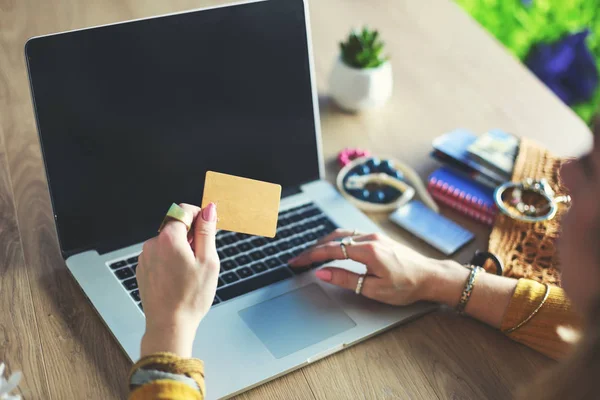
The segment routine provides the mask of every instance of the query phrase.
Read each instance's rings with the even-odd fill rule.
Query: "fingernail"
[[[332,277],[332,272],[329,270],[323,269],[315,272],[315,276],[320,279],[327,282],[331,281]]]
[[[216,221],[216,204],[211,202],[202,210],[202,217],[205,221],[209,222],[213,222]]]

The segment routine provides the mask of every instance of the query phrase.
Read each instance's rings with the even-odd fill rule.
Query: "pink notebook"
[[[428,190],[434,199],[439,202],[454,209],[463,214],[481,223],[492,226],[498,211],[493,199],[493,194],[494,190],[488,187],[463,176],[446,167],[442,167],[432,173],[429,178],[428,183]]]

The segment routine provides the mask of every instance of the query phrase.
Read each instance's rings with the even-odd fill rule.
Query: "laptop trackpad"
[[[281,358],[331,337],[354,327],[356,323],[345,314],[324,292],[317,284],[312,284],[240,311],[239,314],[243,320],[276,358]]]

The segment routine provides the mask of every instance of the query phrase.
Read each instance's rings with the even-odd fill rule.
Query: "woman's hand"
[[[369,234],[353,236],[354,244],[346,246],[347,255],[351,259],[363,264],[367,267],[367,273],[362,288],[362,295],[381,302],[394,305],[407,305],[420,300],[443,301],[450,303],[457,301],[469,271],[452,261],[442,261],[428,258],[407,247],[400,244],[381,234]],[[320,240],[314,246],[289,262],[292,267],[302,267],[312,263],[335,259],[341,260],[345,258],[338,239],[351,236],[353,232],[339,229]],[[325,267],[315,273],[318,278],[326,282],[354,291],[357,285],[359,275],[340,268]],[[452,273],[458,278],[453,280],[455,287],[446,287],[445,300],[436,284],[440,275]]]
[[[187,214],[186,223],[192,226],[189,235],[184,222],[173,220],[167,222],[157,237],[149,240],[144,244],[137,271],[137,278],[146,319],[146,330],[142,343],[141,356],[161,351],[172,352],[183,357],[191,357],[193,341],[199,324],[212,305],[216,290],[220,264],[216,249],[215,237],[216,229],[216,206],[211,203],[202,210],[197,207],[185,204],[180,205]]]

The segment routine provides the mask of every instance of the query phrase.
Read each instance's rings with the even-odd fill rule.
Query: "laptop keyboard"
[[[292,269],[287,265],[287,261],[315,243],[317,239],[330,233],[338,227],[314,204],[305,204],[279,213],[277,234],[275,238],[266,238],[237,233],[221,231],[217,233],[216,240],[218,254],[221,261],[221,267],[216,296],[213,305],[230,300],[242,295],[305,272],[324,264],[316,264],[300,269]],[[136,277],[138,256],[112,262],[109,267],[143,312]]]

